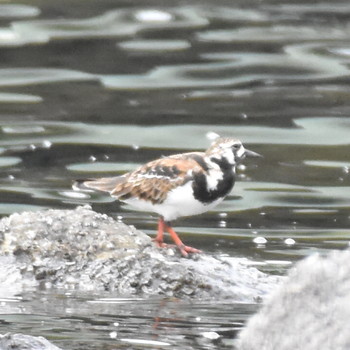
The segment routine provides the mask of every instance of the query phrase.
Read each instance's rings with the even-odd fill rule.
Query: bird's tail
[[[94,191],[94,190],[111,193],[114,191],[117,186],[125,182],[125,177],[123,176],[119,176],[115,177],[110,177],[94,179],[79,179],[74,181],[72,187],[74,190],[83,191]]]

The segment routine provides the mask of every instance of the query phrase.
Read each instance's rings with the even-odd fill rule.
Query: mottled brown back
[[[80,188],[84,188],[98,190],[108,192],[113,196],[123,201],[134,198],[139,198],[154,203],[152,204],[161,203],[166,199],[168,192],[177,187],[185,184],[193,178],[193,173],[199,171],[204,171],[196,159],[204,154],[195,152],[170,156],[158,159],[150,162],[140,167],[134,171],[118,177],[103,178],[97,179],[91,179],[80,182]]]

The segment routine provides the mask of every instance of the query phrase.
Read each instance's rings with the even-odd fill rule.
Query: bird
[[[230,137],[217,137],[205,152],[197,152],[197,151],[166,156],[151,161],[139,167],[135,170],[118,176],[74,180],[73,189],[78,190],[90,190],[106,192],[117,199],[134,207],[149,212],[154,212],[159,215],[158,230],[154,241],[158,247],[168,247],[164,240],[164,232],[167,231],[184,258],[193,253],[201,253],[201,250],[185,245],[173,228],[171,223],[179,217],[189,216],[201,214],[215,208],[230,193],[235,183],[236,165],[243,161],[246,157],[262,157],[259,153],[246,149],[240,140]]]

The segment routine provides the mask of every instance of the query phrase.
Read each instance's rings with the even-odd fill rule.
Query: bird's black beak
[[[244,156],[247,157],[256,157],[263,158],[263,156],[258,153],[255,152],[250,150],[245,149]]]

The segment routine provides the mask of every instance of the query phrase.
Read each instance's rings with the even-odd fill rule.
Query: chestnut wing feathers
[[[140,167],[134,171],[118,177],[103,178],[88,180],[81,182],[84,188],[99,190],[108,192],[122,201],[134,198],[139,198],[157,204],[162,203],[166,198],[168,192],[177,187],[185,184],[193,179],[193,173],[205,170],[197,160],[202,157],[202,153],[193,152],[193,153],[180,154],[162,158],[152,161]]]
[[[199,167],[195,160],[173,157],[162,158],[148,163],[131,173],[126,174],[126,181],[116,186],[110,194],[117,197],[121,200],[125,200],[133,198],[139,198],[154,203],[152,204],[161,203],[166,199],[168,192],[177,187],[183,185],[193,179],[192,174],[194,169]]]

